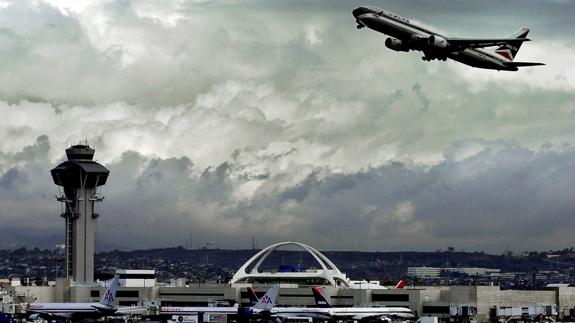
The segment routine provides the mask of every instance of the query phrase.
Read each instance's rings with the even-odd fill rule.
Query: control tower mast
[[[92,160],[95,150],[86,145],[74,145],[66,150],[67,160],[50,171],[55,184],[63,187],[63,195],[58,196],[57,200],[62,203],[64,211],[60,216],[65,219],[66,277],[72,277],[77,282],[94,282],[94,245],[95,221],[100,215],[94,212],[94,204],[104,199],[98,195],[97,188],[105,184],[110,171],[103,166]]]

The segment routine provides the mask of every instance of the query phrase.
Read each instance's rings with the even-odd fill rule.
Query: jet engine
[[[447,47],[449,45],[448,44],[447,40],[439,36],[433,35],[431,35],[428,39],[428,45],[438,48],[443,49]]]
[[[238,316],[242,318],[247,318],[248,320],[253,313],[253,311],[251,308],[247,307],[239,307],[238,310]]]
[[[33,314],[28,317],[29,320],[34,321],[41,318],[40,314],[36,313],[37,314]]]
[[[385,45],[386,47],[395,51],[403,51],[407,52],[409,50],[407,46],[401,40],[393,38],[387,38],[385,41]]]

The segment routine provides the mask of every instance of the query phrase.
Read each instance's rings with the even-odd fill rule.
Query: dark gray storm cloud
[[[219,247],[239,248],[248,246],[249,238],[254,234],[262,243],[293,239],[307,241],[321,248],[348,249],[353,241],[356,247],[371,250],[423,249],[432,250],[450,245],[469,250],[496,250],[508,245],[514,248],[543,249],[570,243],[568,232],[574,224],[575,150],[572,146],[555,147],[545,146],[535,151],[507,142],[497,141],[467,140],[458,142],[446,150],[444,161],[431,167],[411,166],[395,162],[347,174],[324,173],[319,169],[297,184],[289,187],[258,191],[249,199],[239,199],[234,196],[234,187],[248,180],[233,180],[235,164],[227,163],[211,168],[199,169],[187,158],[158,159],[145,157],[135,152],[125,152],[120,160],[107,166],[111,171],[110,180],[103,190],[106,200],[99,207],[99,244],[135,248],[182,244],[191,232],[198,246],[212,240]],[[56,202],[52,197],[56,191],[45,169],[51,167],[38,155],[47,145],[46,138],[39,138],[36,145],[23,149],[27,152],[19,155],[26,164],[6,170],[0,179],[1,201],[4,215],[13,225],[2,229],[6,233],[3,247],[46,241],[53,243],[62,229]],[[17,239],[11,229],[18,226],[29,228]],[[468,155],[468,149],[473,149],[475,153]]]
[[[573,13],[575,5],[572,1],[330,1],[329,5],[322,1],[111,1],[77,2],[47,1],[0,1],[0,197],[0,229],[6,238],[0,247],[24,245],[50,245],[63,240],[63,225],[49,172],[63,157],[65,147],[85,139],[96,148],[96,158],[112,170],[105,188],[97,237],[99,246],[135,248],[183,244],[191,232],[198,244],[214,241],[220,247],[247,247],[253,235],[263,242],[301,239],[323,249],[348,249],[351,245],[372,250],[458,248],[481,250],[564,248],[570,244],[565,233],[571,225],[575,128],[575,68],[566,58],[575,56]],[[546,66],[509,74],[477,70],[452,62],[421,62],[420,53],[398,53],[385,49],[383,35],[366,30],[357,31],[350,10],[362,4],[376,4],[440,30],[462,37],[497,37],[509,35],[522,26],[530,26],[532,42],[524,44],[516,59],[547,62]]]

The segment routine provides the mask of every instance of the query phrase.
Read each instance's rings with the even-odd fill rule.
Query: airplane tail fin
[[[495,52],[501,56],[511,61],[512,61],[523,43],[523,40],[518,40],[516,41],[510,41],[496,49]],[[510,38],[520,38],[525,39],[529,32],[528,28],[522,27],[517,32],[510,36]]]
[[[317,307],[324,308],[330,308],[332,307],[322,292],[320,287],[316,287],[312,288],[313,293],[316,303]]]
[[[250,305],[255,305],[259,300],[256,293],[255,292],[252,287],[247,287],[247,291],[248,297],[250,301]]]
[[[117,288],[119,283],[119,275],[116,274],[110,283],[109,287],[108,288],[102,297],[99,302],[100,304],[108,306],[112,306],[114,302]]]
[[[405,287],[406,283],[406,281],[402,279],[402,281],[401,279],[395,287],[395,289],[403,289]]]
[[[258,301],[254,306],[255,309],[269,310],[275,306],[277,297],[279,292],[279,284],[274,284]]]

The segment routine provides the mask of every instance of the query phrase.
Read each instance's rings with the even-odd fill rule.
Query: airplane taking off
[[[546,65],[542,63],[526,62],[517,62],[513,61],[515,55],[523,43],[530,40],[526,38],[529,28],[522,28],[509,38],[456,38],[444,36],[419,25],[415,22],[391,12],[372,6],[363,6],[351,11],[356,20],[358,30],[366,27],[384,34],[391,36],[385,40],[385,46],[395,51],[404,51],[415,50],[424,52],[423,61],[430,61],[436,59],[444,61],[449,58],[467,65],[478,68],[511,71],[517,71],[519,67]],[[499,46],[493,52],[482,48]]]
[[[77,320],[90,318],[95,319],[111,315],[117,312],[118,309],[113,305],[117,288],[119,281],[119,275],[115,275],[106,291],[99,302],[85,303],[30,303],[26,311],[31,314],[29,318],[33,320],[40,318],[48,320],[63,319]]]

